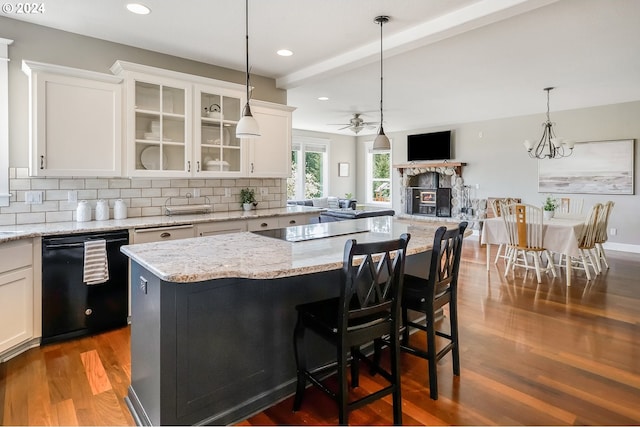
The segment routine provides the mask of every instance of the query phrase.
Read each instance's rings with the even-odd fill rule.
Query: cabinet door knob
[[[44,169],[44,155],[41,155],[40,158],[40,168],[41,170]]]
[[[164,232],[160,234],[161,239],[162,238],[166,238],[171,236],[171,233],[167,232]]]
[[[89,316],[90,315],[92,314],[92,310],[91,308],[87,308],[85,311],[85,315]]]
[[[268,225],[268,223],[261,223],[261,227],[267,227]]]

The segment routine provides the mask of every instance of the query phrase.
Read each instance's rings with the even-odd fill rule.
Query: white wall
[[[394,164],[406,162],[406,135],[448,129],[453,130],[453,160],[467,163],[461,172],[466,184],[478,184],[477,198],[510,196],[523,198],[523,202],[538,205],[542,204],[545,195],[537,192],[537,161],[529,157],[523,145],[524,139],[539,140],[543,131],[544,112],[540,114],[427,129],[420,129],[404,132],[391,133]],[[640,139],[640,102],[627,103],[550,113],[555,124],[554,128],[558,136],[581,141],[624,139]],[[609,236],[609,242],[632,245],[640,245],[640,196],[637,184],[640,167],[640,152],[636,141],[635,156],[635,195],[611,195],[571,194],[567,196],[584,198],[586,210],[596,202],[613,200],[615,205],[610,218],[610,227],[618,228],[617,236]],[[393,182],[393,209],[400,213],[400,177],[396,170]],[[358,137],[358,159],[359,169],[364,168],[364,142],[372,137]],[[364,172],[358,173],[358,187],[363,186]]]
[[[293,140],[295,141],[296,136],[318,138],[326,139],[330,141],[329,154],[329,187],[327,195],[339,197],[345,197],[345,193],[352,193],[357,200],[358,196],[356,190],[356,139],[354,136],[315,132],[293,129]],[[338,177],[338,163],[348,162],[350,167],[350,172],[348,177]]]

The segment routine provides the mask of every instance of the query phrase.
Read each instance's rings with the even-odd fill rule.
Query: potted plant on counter
[[[543,215],[544,219],[548,219],[553,218],[555,210],[558,206],[558,201],[550,196],[549,194],[546,198],[543,208]]]
[[[241,203],[244,210],[248,211],[258,204],[255,199],[255,193],[254,189],[247,188],[243,188],[240,193]]]

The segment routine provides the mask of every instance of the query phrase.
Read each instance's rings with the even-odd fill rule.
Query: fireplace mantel
[[[410,163],[406,163],[393,165],[394,168],[398,169],[401,178],[404,174],[405,169],[421,169],[444,168],[450,168],[455,169],[456,175],[461,176],[462,167],[467,165],[467,163],[459,162],[442,162],[438,163],[428,162],[412,162]]]

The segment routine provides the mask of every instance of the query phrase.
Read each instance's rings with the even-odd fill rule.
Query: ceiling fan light
[[[386,135],[385,134],[382,126],[381,124],[378,134],[374,140],[373,145],[373,150],[377,151],[378,150],[391,150],[390,141]]]
[[[242,116],[236,127],[236,137],[240,138],[259,137],[260,135],[259,126],[257,120],[253,116],[250,109],[249,102],[245,106]]]

